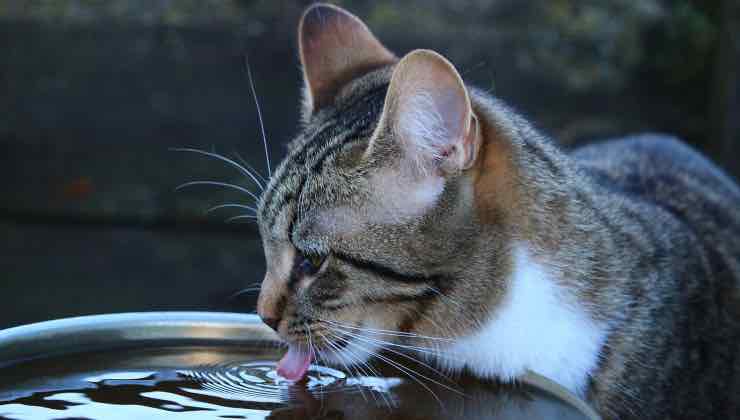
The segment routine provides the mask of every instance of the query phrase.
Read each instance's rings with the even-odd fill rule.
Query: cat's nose
[[[280,320],[279,318],[262,317],[261,315],[261,319],[263,323],[264,323],[277,332],[278,331],[278,327]]]
[[[286,301],[285,284],[276,280],[277,279],[268,272],[265,276],[257,303],[257,312],[264,323],[277,332],[279,325],[284,313]]]

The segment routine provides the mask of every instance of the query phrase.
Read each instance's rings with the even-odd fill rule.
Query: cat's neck
[[[610,205],[594,195],[596,188],[591,178],[585,175],[576,162],[535,129],[519,115],[504,105],[488,98],[475,95],[477,111],[484,124],[484,144],[475,182],[476,210],[484,236],[497,235],[503,230],[511,243],[525,244],[531,259],[549,268],[553,277],[563,285],[572,289],[578,298],[596,299],[593,279],[609,267],[629,268],[630,261],[625,261],[625,254],[635,250],[616,249],[613,224],[618,223],[621,228],[629,228],[630,219],[619,216],[624,209],[618,207],[604,208]]]
[[[474,95],[477,116],[481,120],[484,138],[477,167],[472,175],[476,218],[480,228],[475,254],[466,264],[507,266],[498,272],[503,275],[504,291],[496,295],[497,303],[489,307],[491,311],[477,329],[456,343],[450,354],[458,355],[458,361],[443,360],[451,368],[465,366],[482,376],[515,378],[530,370],[554,379],[580,395],[586,390],[588,376],[595,369],[601,348],[613,325],[606,314],[615,313],[610,306],[626,300],[602,293],[595,278],[606,267],[624,266],[617,252],[610,252],[613,246],[609,231],[594,214],[590,182],[571,159],[509,108],[488,98]],[[476,270],[466,267],[467,272],[492,272],[491,267],[480,267]],[[500,253],[508,253],[508,263],[501,263]],[[502,241],[508,244],[498,249],[493,248]]]

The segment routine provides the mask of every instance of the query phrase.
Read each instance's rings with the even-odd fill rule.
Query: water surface
[[[312,365],[304,382],[293,383],[280,378],[275,371],[276,362],[285,350],[199,347],[179,347],[111,351],[36,360],[0,369],[0,418],[31,420],[60,419],[163,419],[174,420],[197,419],[456,419],[585,418],[574,409],[551,396],[526,386],[505,386],[464,377],[449,378],[440,373],[404,363],[416,373],[412,376],[380,366],[349,372],[316,364]]]

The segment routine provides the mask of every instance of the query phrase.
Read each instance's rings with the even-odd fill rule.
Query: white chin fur
[[[596,366],[601,348],[606,336],[606,328],[596,323],[568,292],[558,285],[545,267],[532,260],[525,246],[521,246],[516,250],[513,275],[510,288],[502,303],[474,335],[456,339],[453,345],[440,350],[450,356],[437,358],[441,367],[455,371],[465,368],[477,376],[496,378],[506,381],[511,381],[529,371],[548,377],[581,397],[586,389],[589,375]]]

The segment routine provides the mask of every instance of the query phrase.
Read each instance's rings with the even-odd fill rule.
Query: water
[[[305,380],[299,383],[287,382],[275,373],[275,364],[284,351],[276,349],[177,347],[108,352],[36,360],[0,369],[0,418],[40,420],[51,419],[154,419],[352,419],[483,419],[554,418],[581,419],[585,418],[574,409],[550,396],[525,386],[511,387],[477,381],[471,378],[457,378],[452,382],[439,374],[423,370],[421,366],[408,366],[432,380],[411,379],[400,372],[374,365],[375,375],[353,373],[318,365],[312,365]]]

